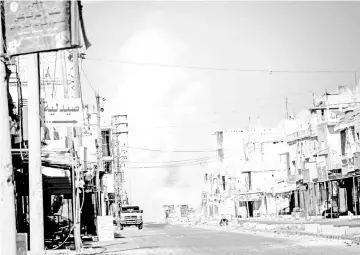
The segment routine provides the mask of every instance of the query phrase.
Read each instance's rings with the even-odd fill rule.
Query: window
[[[346,145],[346,130],[342,130],[340,133],[341,139],[341,151],[342,155],[345,155]]]
[[[112,162],[110,161],[104,161],[103,164],[103,170],[108,173],[111,173],[112,171]]]
[[[110,130],[103,130],[101,131],[102,137],[102,155],[106,157],[107,157],[111,156],[110,139]]]

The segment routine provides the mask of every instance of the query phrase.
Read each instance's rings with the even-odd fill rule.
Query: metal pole
[[[97,156],[97,160],[98,164],[96,174],[96,180],[97,200],[98,216],[102,216],[101,203],[101,198],[100,183],[100,179],[99,174],[102,168],[102,140],[101,125],[100,106],[100,98],[98,90],[96,93],[97,117],[97,121],[98,135],[98,142],[97,140],[98,145]]]
[[[333,218],[333,202],[332,198],[333,190],[333,186],[332,181],[329,182],[330,186],[330,199],[331,203],[330,206],[331,214],[331,218]]]
[[[82,247],[81,236],[81,228],[80,224],[81,220],[80,205],[80,189],[78,188],[74,191],[76,192],[75,203],[75,213],[76,217],[74,219],[74,236],[76,252],[80,252]],[[78,63],[79,53],[77,48],[73,49],[74,71],[74,98],[81,98],[80,76],[79,69],[79,61]],[[79,152],[82,145],[82,127],[75,127],[76,133],[75,144],[75,151]],[[79,168],[76,163],[75,169],[74,167],[75,173],[75,177],[78,184],[80,180],[80,173]]]
[[[41,140],[40,117],[40,111],[39,107],[40,101],[39,64],[39,54],[30,54],[28,57],[28,104],[29,111],[28,113],[29,127],[29,178],[30,222],[30,247],[32,252],[40,252],[44,251],[44,230],[43,197],[42,175],[41,164]]]
[[[357,215],[357,198],[356,200],[357,196],[357,192],[355,180],[355,175],[353,178],[353,197],[356,198],[352,200],[354,201],[355,199],[354,207],[354,211],[356,217]]]
[[[5,64],[1,62],[0,67],[0,118],[1,122],[0,129],[0,202],[0,210],[1,214],[0,221],[0,254],[6,254],[13,255],[17,254],[16,247],[16,231],[14,187],[13,176],[13,169],[12,165],[10,131],[8,104],[8,95],[7,84],[5,80]],[[4,49],[0,46],[0,55],[4,55]],[[0,18],[0,35],[2,35],[2,27],[1,25],[2,21]]]

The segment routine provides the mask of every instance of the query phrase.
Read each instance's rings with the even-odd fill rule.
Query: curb
[[[227,227],[222,227],[211,224],[204,224],[200,225],[196,225],[196,227],[203,228],[208,228],[215,229],[220,231],[224,231],[231,232],[238,230],[242,230],[246,231],[250,233],[269,233],[286,234],[294,236],[298,235],[303,236],[308,236],[328,239],[337,240],[342,240],[354,243],[358,245],[360,245],[360,236],[342,235],[335,235],[319,233],[315,233],[307,232],[303,230],[299,230],[302,229],[298,226],[295,225],[304,225],[302,224],[291,224],[295,227],[299,229],[293,229],[295,230],[285,229],[276,229],[276,225],[268,225],[269,229],[256,229],[256,227],[250,228],[243,227],[240,225],[230,225]]]

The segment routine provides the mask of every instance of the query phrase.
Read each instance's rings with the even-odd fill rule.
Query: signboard
[[[326,167],[326,158],[323,156],[319,156],[317,160],[316,169],[317,167],[317,173],[318,181],[320,182],[327,181],[328,179],[328,175]]]
[[[104,174],[103,179],[103,184],[106,188],[106,192],[110,193],[114,193],[114,175],[112,174]]]
[[[354,169],[360,169],[360,154],[359,152],[355,152],[354,155]]]
[[[82,104],[80,98],[74,98],[72,99],[52,100],[45,100],[44,105],[45,123],[54,125],[77,126],[81,126],[83,119]]]
[[[248,194],[241,194],[237,195],[238,200],[241,201],[257,201],[262,199],[262,195],[259,193],[250,193]]]
[[[26,255],[27,253],[27,247],[28,249],[27,240],[27,234],[25,233],[18,233],[17,232],[16,237],[17,253],[15,254],[20,255]]]
[[[354,171],[355,169],[354,160],[353,156],[352,158],[344,158],[342,161],[342,174],[345,175],[350,172]]]
[[[5,29],[7,53],[13,56],[18,55],[39,52],[51,51],[73,47],[73,42],[78,41],[78,34],[75,30],[78,26],[75,25],[77,20],[74,12],[76,5],[72,5],[71,1],[62,1],[58,0],[56,1],[5,1],[4,7],[5,13]]]
[[[99,241],[110,241],[114,240],[114,230],[113,217],[111,216],[97,216],[97,221],[98,237]]]
[[[40,54],[40,78],[41,98],[53,99],[64,98],[72,98],[76,97],[74,91],[75,93],[74,80],[74,64],[72,56],[72,50],[64,50],[64,51],[44,53]]]
[[[303,169],[303,183],[307,183],[310,182],[311,178],[310,180],[310,170],[308,169]]]

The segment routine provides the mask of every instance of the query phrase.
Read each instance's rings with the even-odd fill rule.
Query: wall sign
[[[77,0],[74,5],[71,1],[62,1],[59,0],[55,1],[5,1],[4,7],[5,13],[5,27],[7,53],[13,56],[38,52],[52,51],[61,49],[72,48],[76,46],[73,44],[78,42],[78,31],[74,30],[76,22],[78,22],[78,16],[73,14],[78,13],[77,4]]]
[[[54,125],[77,126],[81,126],[83,118],[82,104],[80,98],[72,98],[74,99],[52,100],[45,100],[43,108],[45,117],[45,123]]]
[[[113,217],[111,216],[97,216],[97,221],[98,237],[99,241],[110,241],[114,240],[114,228]]]

